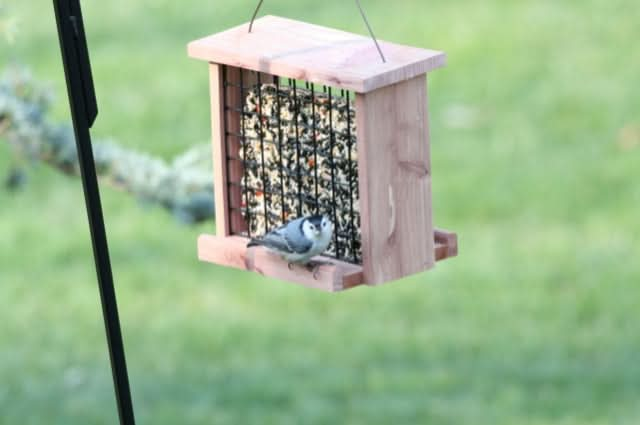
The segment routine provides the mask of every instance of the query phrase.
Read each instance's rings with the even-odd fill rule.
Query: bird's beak
[[[315,236],[318,237],[321,235],[321,231],[317,229],[314,232]]]

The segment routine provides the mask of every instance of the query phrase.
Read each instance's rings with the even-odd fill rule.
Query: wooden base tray
[[[365,283],[361,266],[348,263],[326,257],[315,257],[315,261],[328,263],[318,267],[315,274],[303,266],[294,266],[290,269],[287,263],[276,255],[261,247],[247,248],[248,238],[237,236],[220,237],[213,235],[202,234],[198,239],[198,256],[200,260],[229,267],[256,272],[265,276],[271,277],[330,292],[342,291]],[[435,243],[435,257],[437,262],[456,255],[458,251],[457,234],[436,229],[434,233]]]

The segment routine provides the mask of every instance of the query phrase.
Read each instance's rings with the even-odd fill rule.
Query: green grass
[[[634,0],[607,0],[512,2],[497,0],[459,2],[402,0],[394,2],[363,2],[380,38],[447,51],[450,64],[430,77],[430,97],[436,224],[460,232],[460,257],[440,264],[434,271],[387,286],[332,295],[196,262],[195,239],[200,232],[212,230],[212,223],[186,228],[160,209],[146,209],[127,196],[107,188],[102,191],[137,417],[140,424],[499,424],[628,425],[640,423],[640,97],[640,56],[636,51],[640,10]],[[0,424],[115,424],[114,399],[80,184],[42,166],[34,168],[27,191],[11,194],[0,190]],[[254,2],[118,1],[83,3],[101,112],[94,133],[167,158],[209,137],[207,67],[186,57],[185,45],[188,41],[248,20]],[[69,119],[51,3],[24,0],[9,6],[21,23],[15,45],[0,47],[0,67],[11,60],[26,63],[40,79],[50,82],[57,97],[55,117]],[[355,5],[336,0],[322,2],[266,1],[263,11],[364,33]],[[8,168],[7,147],[0,143],[0,171]]]

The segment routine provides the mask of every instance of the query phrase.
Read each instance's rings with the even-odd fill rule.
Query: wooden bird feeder
[[[371,38],[274,16],[267,16],[255,21],[251,33],[247,24],[191,42],[188,46],[189,56],[209,63],[213,155],[216,210],[216,235],[201,235],[198,241],[198,253],[201,260],[246,270],[328,291],[338,291],[362,284],[377,285],[430,269],[436,261],[457,255],[457,235],[433,228],[430,151],[428,123],[426,73],[445,65],[445,54],[441,52],[379,42],[387,62],[382,61]],[[334,240],[321,261],[328,262],[314,273],[301,266],[290,267],[285,261],[262,247],[246,248],[249,238],[259,236],[293,218],[314,213],[327,213],[334,223]]]

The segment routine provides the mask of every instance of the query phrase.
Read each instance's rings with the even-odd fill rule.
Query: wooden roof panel
[[[371,38],[325,27],[273,16],[266,16],[255,21],[252,32],[248,33],[248,23],[189,43],[188,52],[190,57],[210,62],[240,67],[256,71],[352,90],[363,93],[415,77],[445,65],[446,57],[442,52],[406,46],[380,41],[380,46],[388,62],[383,63]]]

